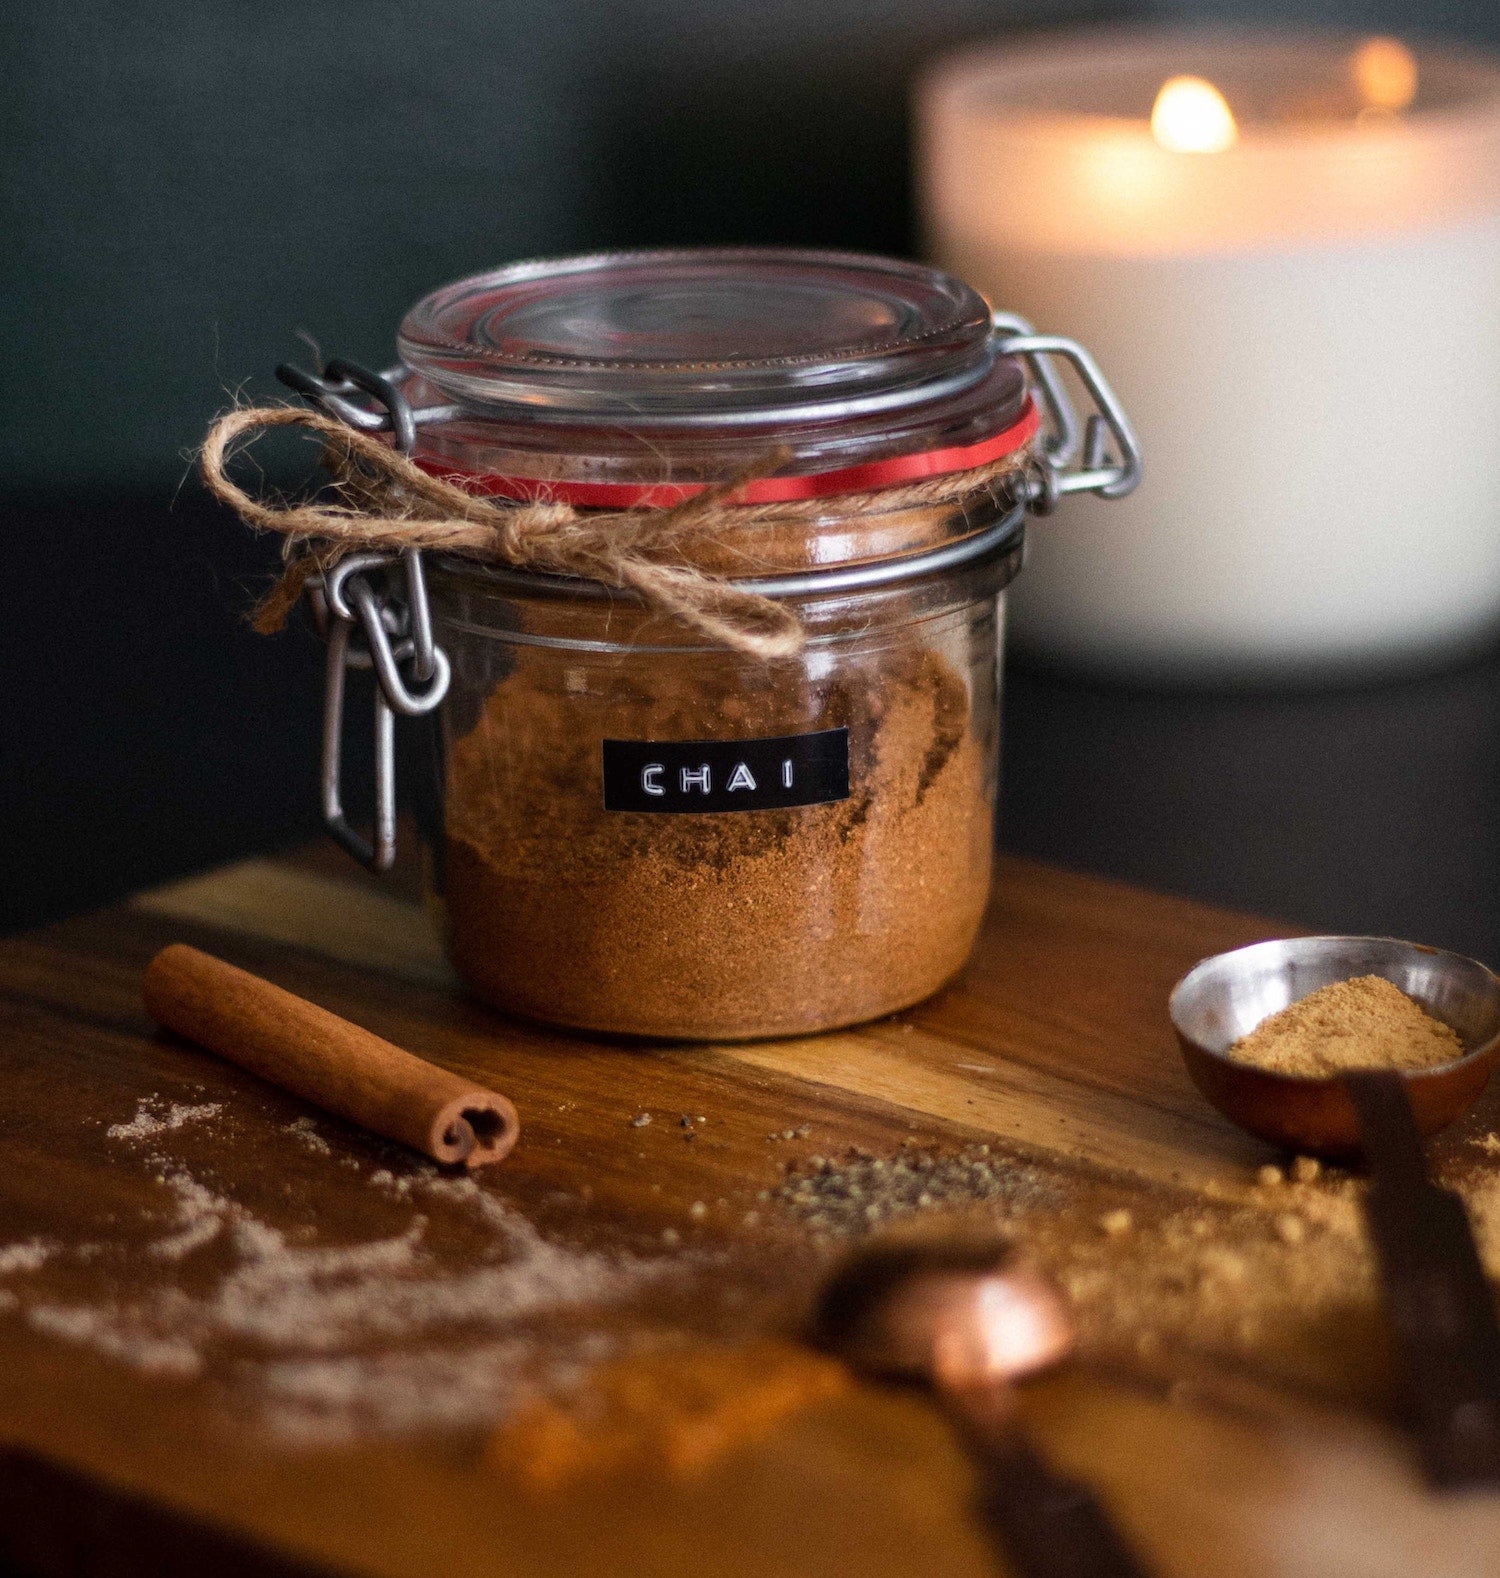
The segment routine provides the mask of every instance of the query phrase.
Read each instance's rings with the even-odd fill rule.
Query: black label
[[[848,729],[840,728],[799,735],[735,741],[681,741],[663,742],[604,740],[601,744],[605,810],[656,813],[696,813],[746,811],[813,805],[849,798]]]

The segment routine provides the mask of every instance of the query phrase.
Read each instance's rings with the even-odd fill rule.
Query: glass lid
[[[480,417],[585,426],[630,421],[667,429],[857,420],[939,404],[986,407],[998,426],[1024,402],[1024,378],[1017,364],[994,354],[988,305],[978,293],[952,276],[915,263],[855,254],[767,249],[724,249],[608,254],[514,265],[451,284],[424,298],[409,312],[399,331],[400,355],[423,379]]]

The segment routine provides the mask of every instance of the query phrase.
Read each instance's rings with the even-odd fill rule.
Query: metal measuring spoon
[[[1204,960],[1177,985],[1168,1005],[1189,1073],[1201,1092],[1234,1123],[1280,1146],[1345,1162],[1363,1156],[1372,1178],[1363,1208],[1375,1251],[1385,1307],[1404,1369],[1409,1410],[1428,1480],[1437,1487],[1500,1486],[1500,1322],[1464,1207],[1455,1195],[1431,1182],[1422,1141],[1466,1111],[1480,1097],[1500,1056],[1500,978],[1480,963],[1456,954],[1387,938],[1311,937],[1257,944]],[[1370,974],[1384,977],[1457,1032],[1468,1052],[1450,1063],[1413,1071],[1372,1070],[1325,1077],[1292,1076],[1234,1061],[1228,1049],[1270,1014],[1328,984]]]
[[[1029,1578],[1144,1578],[1145,1569],[1136,1561],[1091,1490],[1054,1472],[1027,1439],[1016,1416],[1011,1383],[1055,1363],[1071,1350],[1074,1334],[1067,1306],[1055,1286],[998,1238],[887,1244],[855,1255],[826,1283],[814,1319],[813,1338],[820,1345],[871,1376],[921,1381],[932,1387],[961,1431],[981,1476],[980,1506],[990,1536],[1015,1569]]]

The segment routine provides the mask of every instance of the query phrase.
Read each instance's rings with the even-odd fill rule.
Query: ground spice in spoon
[[[1336,1075],[1354,1069],[1424,1069],[1455,1061],[1465,1054],[1464,1044],[1452,1028],[1431,1016],[1390,981],[1373,974],[1326,986],[1269,1017],[1229,1049],[1230,1058],[1278,1073],[1311,1078]]]

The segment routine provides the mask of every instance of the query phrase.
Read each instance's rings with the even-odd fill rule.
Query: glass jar
[[[930,996],[964,965],[988,901],[999,741],[999,674],[1004,588],[1020,566],[1026,508],[1049,509],[1065,491],[1127,492],[1139,468],[1133,437],[1096,368],[1078,347],[999,318],[963,283],[917,264],[839,254],[742,250],[640,254],[521,265],[453,284],[418,303],[400,328],[401,370],[382,378],[336,363],[323,378],[290,381],[344,419],[386,428],[419,465],[491,497],[553,500],[585,510],[660,509],[750,472],[689,549],[692,565],[794,610],[806,640],[795,656],[768,659],[723,645],[603,584],[449,556],[405,554],[375,591],[386,556],[353,555],[325,578],[334,621],[324,809],[342,841],[379,864],[394,838],[389,715],[377,729],[381,802],[375,851],[347,827],[337,793],[343,669],[360,656],[348,635],[360,624],[387,712],[441,708],[442,791],[429,864],[455,968],[474,993],[504,1010],[549,1023],[643,1037],[719,1039],[806,1033],[878,1017]],[[1098,409],[1081,436],[1050,357],[1071,360]]]

